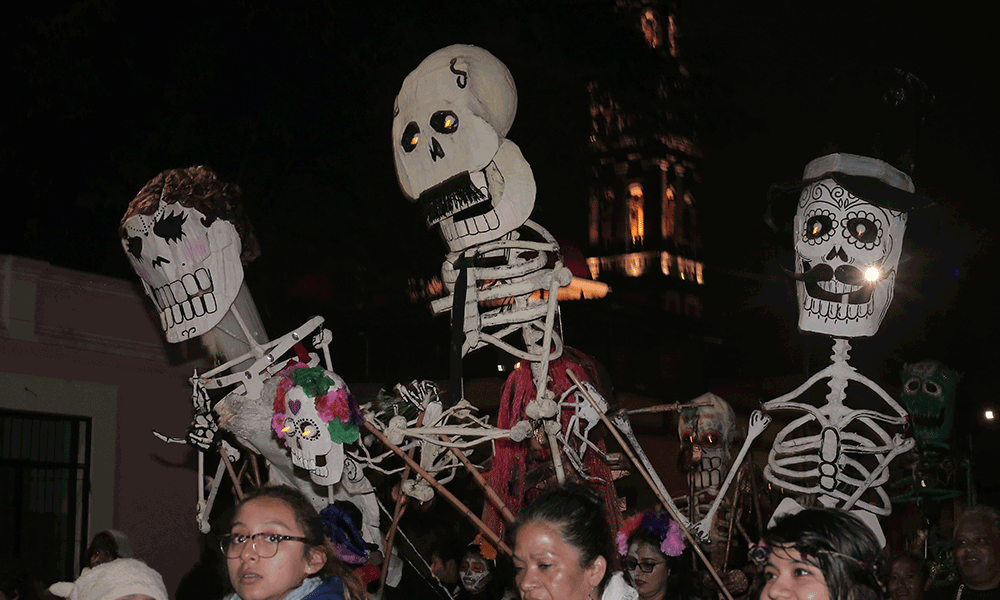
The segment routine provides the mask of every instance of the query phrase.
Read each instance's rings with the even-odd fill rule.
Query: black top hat
[[[928,207],[932,201],[915,192],[911,179],[916,163],[915,155],[922,126],[933,99],[926,84],[914,75],[895,68],[866,67],[849,71],[828,80],[818,93],[823,99],[813,128],[818,139],[813,156],[821,156],[807,164],[803,180],[771,186],[766,221],[777,231],[787,230],[791,224],[800,190],[813,182],[830,178],[854,195],[883,208],[904,211]]]

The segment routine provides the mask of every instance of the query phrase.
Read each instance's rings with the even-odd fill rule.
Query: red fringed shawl
[[[537,464],[530,456],[530,440],[519,442],[504,439],[496,441],[495,452],[488,482],[514,515],[541,493],[537,488],[525,489],[525,474]],[[497,427],[507,429],[525,418],[525,406],[537,396],[530,369],[525,366],[514,370],[508,378],[502,391],[497,423]],[[548,386],[557,398],[573,385],[566,372],[569,368],[577,378],[599,388],[597,367],[591,358],[579,351],[565,346],[562,356],[549,364]],[[618,531],[622,521],[611,476],[611,468],[592,450],[586,453],[584,463],[590,476],[602,481],[589,483],[604,501],[611,531]],[[487,501],[482,521],[503,539],[506,524],[495,507]],[[564,433],[572,414],[567,408],[560,416]],[[594,444],[604,452],[605,447],[602,439]],[[568,468],[568,460],[563,457],[564,468]]]

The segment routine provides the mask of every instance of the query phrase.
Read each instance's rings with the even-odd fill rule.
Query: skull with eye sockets
[[[706,393],[694,399],[691,403],[698,406],[683,408],[679,411],[678,432],[681,442],[682,451],[690,452],[694,469],[695,490],[717,490],[728,470],[731,459],[730,448],[735,438],[735,414],[731,406],[723,399],[712,393]]]
[[[797,291],[799,302],[799,326],[800,330],[842,337],[872,336],[876,333],[892,299],[895,276],[900,257],[907,216],[905,212],[882,208],[854,195],[831,178],[813,182],[803,189],[794,220]]]
[[[248,222],[243,215],[239,187],[219,181],[214,172],[204,167],[166,170],[146,184],[129,206],[119,228],[123,247],[147,294],[154,300],[167,341],[174,343],[202,335],[217,325],[230,308],[243,283],[243,264],[256,256],[258,249]]]
[[[358,437],[358,426],[354,419],[361,419],[357,406],[345,383],[338,375],[319,366],[313,367],[298,364],[287,368],[279,374],[282,379],[276,390],[272,427],[279,437],[284,437],[295,466],[308,470],[313,481],[320,485],[333,485],[340,481],[345,467],[344,444],[356,441]]]
[[[395,164],[400,187],[408,198],[419,203],[424,212],[428,227],[438,226],[450,250],[456,252],[474,245],[497,239],[521,226],[529,217],[534,204],[535,184],[530,167],[515,144],[504,137],[512,124],[517,104],[517,96],[512,78],[506,67],[489,52],[475,46],[455,45],[431,53],[404,81],[395,103],[392,133]]]
[[[927,360],[912,364],[905,364],[902,370],[903,387],[901,399],[908,412],[914,431],[915,438],[921,443],[947,447],[947,440],[951,433],[954,417],[956,388],[962,375],[937,361]]]

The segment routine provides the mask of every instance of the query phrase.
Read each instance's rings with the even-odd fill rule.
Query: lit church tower
[[[589,142],[590,161],[589,233],[588,264],[592,277],[611,284],[616,294],[627,294],[634,289],[656,290],[655,298],[644,293],[645,300],[673,312],[691,316],[701,315],[700,287],[703,281],[697,214],[697,183],[701,153],[695,142],[694,112],[691,106],[687,72],[679,57],[675,4],[657,0],[616,0],[616,10],[629,26],[629,33],[646,42],[629,46],[636,48],[636,56],[623,58],[620,71],[589,84],[592,125]]]

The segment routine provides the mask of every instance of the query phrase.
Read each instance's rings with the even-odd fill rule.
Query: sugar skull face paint
[[[477,594],[484,590],[491,576],[491,570],[489,564],[482,558],[473,554],[466,554],[462,561],[459,571],[460,580],[464,589],[473,594]]]

